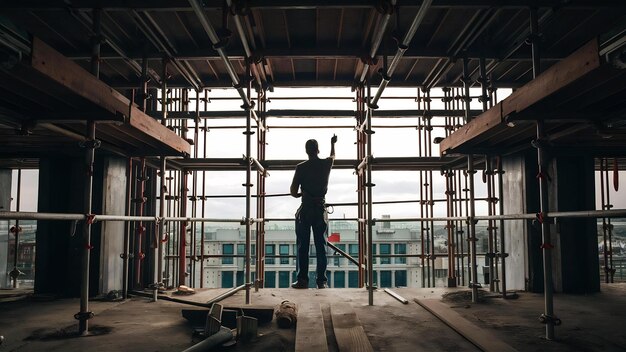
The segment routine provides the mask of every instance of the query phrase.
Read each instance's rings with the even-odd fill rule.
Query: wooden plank
[[[120,114],[124,116],[129,116],[129,111],[130,101],[122,95],[88,72],[74,62],[68,59],[36,37],[33,37],[32,48],[31,65],[36,70],[65,87],[69,89],[76,94],[100,106],[114,114]]]
[[[414,299],[414,301],[434,315],[447,325],[482,350],[487,352],[491,351],[504,352],[511,352],[516,351],[515,349],[501,340],[489,331],[480,328],[466,319],[446,305],[437,300],[429,299],[422,300]]]
[[[310,303],[306,303],[299,306],[298,309],[299,314],[296,329],[295,351],[314,351],[327,352],[328,350],[327,342],[323,318],[320,306],[319,304]]]
[[[597,39],[594,39],[563,60],[552,66],[534,79],[519,89],[514,92],[508,97],[502,101],[502,115],[503,117],[516,112],[520,112],[579,79],[600,66],[600,62]]]
[[[333,303],[330,308],[333,325],[333,329],[340,352],[362,352],[373,351],[373,349],[356,314],[349,303]]]
[[[484,112],[454,132],[440,143],[440,150],[442,155],[448,154],[450,152],[461,145],[486,132],[498,124],[502,123],[502,115],[501,111],[502,107],[501,103],[499,103],[490,109]]]
[[[533,80],[517,90],[497,105],[486,111],[450,135],[441,142],[440,147],[442,155],[452,152],[457,148],[475,139],[482,134],[486,133],[504,121],[505,117],[514,113],[519,113],[560,90],[599,67],[600,63],[597,40],[594,39],[566,58],[548,69]]]
[[[189,143],[181,138],[173,131],[165,127],[158,121],[143,112],[137,108],[131,106],[130,111],[130,117],[129,121],[131,126],[145,134],[174,149],[176,151],[180,153],[189,155],[190,153],[191,147]]]

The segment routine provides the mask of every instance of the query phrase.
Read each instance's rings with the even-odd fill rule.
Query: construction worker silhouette
[[[296,243],[297,251],[296,255],[297,279],[290,287],[300,289],[308,288],[309,247],[312,229],[316,252],[316,279],[317,287],[321,289],[327,287],[326,269],[327,265],[325,233],[327,229],[327,223],[325,219],[325,197],[327,190],[330,171],[333,165],[335,157],[335,144],[338,136],[334,135],[331,139],[331,147],[330,156],[325,159],[318,158],[319,150],[317,141],[313,139],[308,140],[305,145],[308,160],[297,165],[289,193],[296,198],[301,198],[302,202],[296,213],[295,227],[296,233]]]

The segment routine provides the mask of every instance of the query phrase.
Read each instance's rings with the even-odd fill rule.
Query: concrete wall
[[[106,293],[112,290],[121,290],[123,282],[123,261],[120,256],[124,249],[124,238],[125,222],[103,222],[101,226],[100,250],[99,293]],[[127,165],[127,161],[123,159],[111,157],[104,159],[102,187],[103,191],[102,198],[102,210],[104,214],[113,215],[124,215],[126,209]]]
[[[11,286],[10,280],[8,274],[12,267],[8,262],[8,252],[9,228],[10,228],[8,220],[0,220],[0,288],[7,288]],[[12,173],[12,170],[6,169],[0,169],[0,211],[9,211],[11,203]]]

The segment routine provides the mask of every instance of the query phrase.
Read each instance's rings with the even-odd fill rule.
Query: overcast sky
[[[268,121],[269,129],[267,133],[266,160],[284,159],[305,160],[304,144],[306,140],[313,138],[318,140],[320,147],[320,157],[327,157],[330,150],[330,139],[333,134],[337,134],[336,159],[356,159],[356,133],[352,127],[355,123],[353,118],[321,118],[317,119],[275,118],[269,117]],[[373,197],[375,201],[420,199],[419,171],[378,171],[373,173]],[[374,157],[418,156],[417,130],[413,128],[378,128],[371,139]],[[207,136],[207,157],[238,158],[245,154],[245,137],[242,133],[243,129],[211,129]],[[357,202],[356,177],[353,170],[332,170],[326,202],[333,203]],[[207,194],[244,194],[245,172],[206,172]],[[351,99],[337,100],[285,100],[275,99],[268,103],[267,109],[355,110],[355,104]],[[242,218],[245,213],[245,199],[208,199],[205,205],[205,217],[222,218]],[[379,104],[381,110],[392,109],[396,110],[417,109],[417,103],[412,99],[384,99],[391,96],[415,97],[418,91],[414,88],[387,88]],[[268,93],[269,98],[276,97],[316,96],[323,97],[332,96],[351,97],[355,95],[349,89],[325,88],[308,89],[300,88],[286,89],[276,88],[273,93]],[[281,218],[292,217],[301,200],[290,197],[274,197],[266,200],[266,218]],[[21,211],[36,211],[37,187],[37,170],[23,170]],[[420,217],[420,208],[418,203],[374,205],[374,217],[378,218],[386,214],[395,217]],[[266,181],[266,194],[288,194],[294,171],[271,171]],[[241,100],[213,100],[208,104],[209,110],[240,110]],[[418,120],[414,118],[391,119],[374,119],[373,125],[418,125]],[[438,172],[434,172],[434,199],[445,198],[445,180]],[[208,120],[208,126],[245,126],[245,118]],[[331,218],[353,218],[357,216],[356,207],[336,207]],[[486,189],[479,171],[476,178],[476,198],[486,197]],[[626,208],[626,198],[612,190],[611,197],[615,208]],[[225,90],[220,89],[209,92],[210,97],[237,97],[233,89]],[[435,205],[435,215],[442,216],[446,213],[445,202]],[[486,202],[478,201],[477,206],[477,215],[486,215]],[[284,129],[279,126],[317,126],[324,128]],[[431,109],[444,109],[440,99],[433,99]],[[442,128],[434,128],[433,137],[445,136]],[[503,99],[510,91],[498,89],[498,100]],[[13,178],[13,198],[16,199],[16,171]],[[433,89],[431,93],[434,97],[442,95],[439,89]],[[253,136],[253,155],[256,156],[256,136]],[[480,109],[480,105],[474,98],[472,109]],[[434,156],[439,156],[439,148],[436,144],[433,148]],[[621,179],[626,178],[626,173],[620,171]],[[479,95],[478,91],[472,91],[470,95]],[[16,202],[12,201],[12,210],[15,210]],[[198,148],[203,149],[202,138]],[[190,104],[192,110],[196,104]]]

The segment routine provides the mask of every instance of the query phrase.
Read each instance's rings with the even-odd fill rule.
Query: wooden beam
[[[465,147],[479,136],[488,132],[505,121],[508,116],[518,115],[531,107],[600,67],[600,62],[597,39],[594,39],[560,62],[552,66],[533,80],[514,92],[508,97],[495,106],[480,115],[443,140],[440,145],[442,155],[453,151],[461,146]]]
[[[597,39],[594,39],[560,62],[552,66],[534,79],[513,93],[501,102],[502,106],[502,115],[506,117],[509,114],[522,111],[530,107],[534,104],[544,99],[596,69],[600,66],[600,62]]]
[[[448,154],[456,148],[465,143],[488,131],[495,126],[499,124],[503,121],[501,112],[502,106],[502,101],[496,105],[475,118],[468,123],[464,125],[442,141],[440,144],[440,149],[441,155]]]
[[[437,300],[422,300],[414,299],[414,301],[434,315],[466,339],[483,351],[488,352],[492,351],[496,352],[511,352],[516,351],[515,349],[501,340],[496,336],[490,332],[480,328],[444,304]]]
[[[129,116],[130,101],[122,95],[72,61],[68,59],[36,37],[33,37],[32,48],[31,65],[36,70],[80,96],[105,109],[113,114],[120,114],[127,117]]]
[[[189,155],[191,147],[189,143],[151,117],[140,110],[124,96],[95,77],[78,65],[56,51],[37,38],[33,38],[31,64],[34,69],[79,96],[111,113],[113,117],[119,118],[126,123],[119,126],[112,125],[115,129],[124,130],[132,135],[142,136],[144,140],[153,140],[160,145],[158,149],[163,149],[164,153],[183,154]]]
[[[373,351],[373,349],[356,314],[348,302],[344,302],[342,303],[333,303],[330,308],[333,327],[339,350],[343,352],[364,352]]]
[[[306,303],[299,306],[298,311],[299,311],[298,322],[296,327],[295,350],[296,352],[305,351],[314,351],[327,352],[328,348],[323,318],[320,306],[319,304],[310,303]]]

